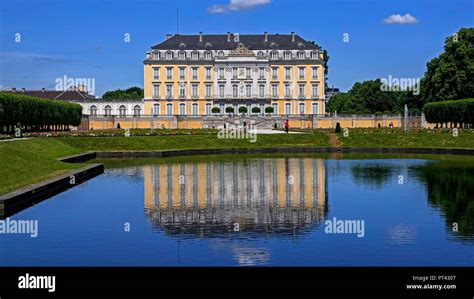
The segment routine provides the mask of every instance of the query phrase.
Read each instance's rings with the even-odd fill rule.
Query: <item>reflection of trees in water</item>
[[[357,164],[352,166],[351,170],[353,178],[356,183],[370,186],[374,186],[376,189],[380,189],[384,185],[388,183],[393,178],[395,174],[400,174],[402,167],[398,165],[392,164],[374,164]]]
[[[425,184],[427,190],[429,203],[436,207],[440,208],[446,219],[446,225],[448,230],[452,231],[454,221],[458,224],[458,232],[453,232],[457,235],[463,238],[469,236],[471,241],[474,234],[474,167],[471,165],[464,165],[460,163],[450,162],[436,162],[418,166],[412,168],[413,173]]]

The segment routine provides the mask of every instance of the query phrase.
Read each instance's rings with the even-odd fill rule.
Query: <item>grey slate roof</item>
[[[303,39],[299,35],[295,34],[295,42],[292,42],[291,35],[268,34],[268,42],[265,42],[264,34],[258,35],[239,35],[239,42],[234,42],[234,37],[231,33],[231,40],[229,43],[227,34],[217,35],[202,35],[202,42],[199,41],[199,35],[184,35],[176,34],[159,44],[152,47],[152,49],[163,50],[176,50],[180,49],[185,50],[228,50],[235,49],[240,42],[251,50],[284,50],[299,49],[303,50],[318,49],[322,49],[317,44],[313,44]]]

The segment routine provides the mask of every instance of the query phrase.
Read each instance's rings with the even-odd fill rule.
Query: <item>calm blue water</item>
[[[472,168],[452,162],[436,162],[420,159],[328,160],[311,157],[285,158],[241,158],[241,159],[188,162],[175,162],[109,169],[104,174],[14,215],[9,220],[38,220],[38,235],[35,239],[25,234],[0,234],[0,265],[50,266],[79,265],[207,266],[236,265],[327,266],[364,266],[447,265],[474,266],[474,173]],[[360,237],[353,233],[327,234],[325,220],[364,220],[364,236]],[[453,232],[453,222],[457,222],[458,230]]]

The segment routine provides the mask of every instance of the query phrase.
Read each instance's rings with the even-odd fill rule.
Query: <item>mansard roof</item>
[[[298,35],[294,33],[294,42],[291,34],[267,34],[267,41],[265,41],[265,35],[248,35],[240,34],[238,42],[234,40],[234,35],[230,33],[230,42],[229,40],[228,34],[214,35],[202,35],[202,41],[200,41],[200,35],[186,35],[176,34],[159,44],[152,47],[152,49],[161,50],[228,50],[235,49],[238,45],[240,43],[252,50],[313,50],[322,49],[319,45],[309,42]]]

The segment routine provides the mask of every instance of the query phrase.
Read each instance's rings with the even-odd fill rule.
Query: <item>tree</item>
[[[270,114],[274,113],[274,108],[270,106],[269,106],[265,108],[265,113]]]
[[[434,101],[453,100],[468,98],[474,95],[474,61],[474,28],[462,28],[455,34],[446,38],[444,45],[444,52],[427,63],[427,69],[421,83],[422,98],[425,103]]]
[[[211,110],[211,112],[216,114],[219,113],[220,113],[220,108],[218,107],[213,107]]]
[[[143,99],[144,95],[144,90],[139,87],[131,87],[125,90],[119,89],[105,92],[102,97],[104,99],[115,99],[113,100],[120,99]]]
[[[259,107],[253,107],[251,111],[253,111],[251,112],[256,114],[261,112],[259,111],[261,111]]]
[[[240,106],[238,112],[244,114],[242,113],[247,113],[248,111],[247,107],[243,106]]]
[[[234,112],[234,108],[232,107],[226,107],[225,112],[231,114],[229,113],[233,113]]]

